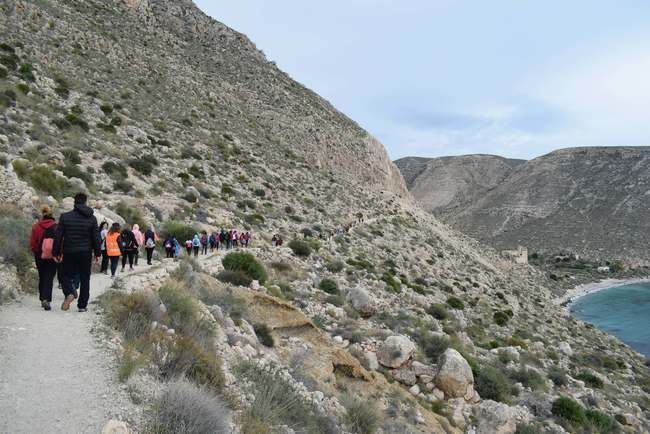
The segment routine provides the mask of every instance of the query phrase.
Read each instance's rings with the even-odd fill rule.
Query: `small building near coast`
[[[528,264],[528,249],[522,246],[518,246],[516,250],[502,250],[501,255],[517,264]]]

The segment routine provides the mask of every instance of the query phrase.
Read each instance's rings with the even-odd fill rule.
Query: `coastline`
[[[575,301],[589,294],[601,291],[605,289],[639,283],[650,283],[650,278],[646,277],[647,278],[622,279],[613,279],[615,278],[606,279],[596,282],[579,285],[567,291],[563,296],[559,297],[554,300],[555,304],[566,308]]]

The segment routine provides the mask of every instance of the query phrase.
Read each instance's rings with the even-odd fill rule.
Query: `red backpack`
[[[55,259],[53,255],[53,249],[54,239],[56,231],[56,225],[53,225],[44,231],[42,238],[41,245],[41,259],[46,260],[53,260]]]

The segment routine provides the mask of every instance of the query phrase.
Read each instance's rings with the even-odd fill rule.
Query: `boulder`
[[[0,303],[16,298],[18,290],[21,286],[20,280],[18,278],[17,271],[15,267],[11,265],[4,265],[0,263]]]
[[[473,416],[477,423],[476,428],[476,434],[511,434],[515,433],[518,423],[530,421],[531,417],[529,411],[524,407],[519,406],[511,407],[505,404],[489,400],[486,400],[477,405],[473,406]]]
[[[564,354],[568,356],[572,356],[573,355],[573,351],[569,343],[565,342],[561,342],[558,347],[559,351]]]
[[[464,398],[467,400],[473,400],[475,393],[473,388],[474,380],[472,370],[468,363],[457,350],[451,348],[446,350],[440,359],[440,366],[435,379],[435,383],[438,388],[444,392],[446,398]]]
[[[404,336],[389,336],[379,348],[377,352],[377,358],[380,364],[386,367],[393,368],[398,368],[405,364],[412,356],[416,349],[415,344],[406,337]]]
[[[412,386],[416,384],[417,380],[416,376],[413,371],[409,368],[401,368],[390,371],[392,376],[396,381],[408,386]]]
[[[368,292],[363,289],[359,288],[354,288],[349,291],[348,296],[349,301],[351,305],[362,317],[367,318],[373,315],[377,311]]]
[[[103,428],[101,432],[103,434],[128,434],[131,432],[128,428],[127,424],[122,421],[113,420],[109,420]]]

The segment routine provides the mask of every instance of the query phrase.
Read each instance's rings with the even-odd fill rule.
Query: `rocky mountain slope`
[[[179,346],[202,367],[179,369],[188,379],[206,387],[212,384],[232,412],[233,432],[352,432],[417,433],[473,431],[513,433],[517,429],[578,432],[602,425],[631,432],[647,430],[650,384],[643,358],[611,337],[574,320],[558,307],[534,270],[511,267],[493,251],[443,225],[409,199],[405,183],[379,143],[331,105],[278,70],[244,36],[205,16],[190,1],[152,0],[11,0],[0,3],[0,180],[0,252],[3,274],[18,273],[27,288],[34,272],[14,241],[29,224],[36,204],[47,200],[60,212],[69,208],[72,193],[88,189],[97,215],[110,221],[152,222],[163,234],[236,227],[253,230],[253,254],[268,274],[224,274],[225,264],[215,259],[197,266],[158,259],[155,271],[116,286],[107,316],[125,313],[127,321],[116,321],[116,332],[130,358],[143,365],[126,387],[137,389],[140,381],[169,381],[175,372],[165,363]],[[283,391],[301,411],[263,418],[254,411],[285,405],[254,381],[272,373],[282,379]],[[160,410],[155,392],[134,397],[149,415]],[[269,239],[278,232],[292,247],[273,248]],[[14,287],[4,277],[0,283],[0,296]],[[129,327],[134,316],[145,325],[135,330]]]
[[[431,159],[415,157],[406,157],[395,162],[402,173],[409,189],[421,206],[437,215],[443,216],[467,205],[486,194],[490,190],[498,185],[512,173],[517,166],[525,162],[521,160],[510,159],[489,155],[467,155],[469,156],[445,157]]]
[[[574,251],[593,258],[610,259],[648,259],[647,234],[650,227],[645,217],[649,209],[645,198],[650,194],[648,172],[650,164],[650,148],[635,147],[596,147],[559,150],[526,162],[510,162],[494,156],[489,164],[481,164],[486,157],[476,156],[456,157],[429,160],[426,164],[430,170],[424,171],[409,183],[409,187],[416,198],[439,218],[471,236],[500,248],[512,248],[520,244],[528,247],[530,251]],[[469,166],[470,175],[464,171],[467,161],[477,162],[477,166]],[[465,180],[477,177],[481,181],[474,184]],[[397,165],[411,173],[402,160]],[[458,191],[452,196],[449,190]]]

